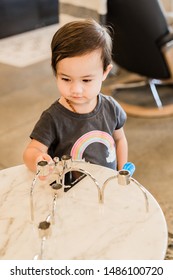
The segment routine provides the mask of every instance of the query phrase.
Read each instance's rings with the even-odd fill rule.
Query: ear
[[[113,65],[111,64],[109,64],[103,74],[103,78],[102,81],[104,81],[107,77],[109,73],[113,67]]]

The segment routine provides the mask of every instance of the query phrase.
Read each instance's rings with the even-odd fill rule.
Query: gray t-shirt
[[[111,168],[115,170],[117,166],[115,144],[112,134],[114,130],[119,129],[123,126],[126,120],[126,114],[119,104],[110,96],[106,96],[100,93],[98,96],[98,101],[96,107],[92,112],[85,114],[81,114],[75,113],[65,108],[57,101],[52,104],[48,109],[44,111],[35,126],[30,136],[31,138],[40,142],[48,147],[48,153],[52,158],[56,156],[60,158],[64,155],[71,155],[74,160],[80,160],[84,159],[91,163],[97,164]]]

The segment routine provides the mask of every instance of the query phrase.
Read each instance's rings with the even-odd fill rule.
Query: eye
[[[68,82],[71,80],[67,78],[62,77],[64,78],[61,78],[63,81]]]
[[[88,83],[92,81],[91,79],[84,79],[83,82]]]

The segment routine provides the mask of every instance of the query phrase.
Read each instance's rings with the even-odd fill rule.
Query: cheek
[[[66,85],[62,82],[61,81],[57,81],[57,86],[58,90],[61,95],[66,95],[66,92],[68,92],[68,88],[67,85]]]
[[[96,91],[97,89],[99,92],[102,85],[102,80],[100,79],[95,83],[94,87]]]
[[[86,91],[89,97],[90,96],[92,97],[95,96],[100,93],[101,88],[102,84],[102,83],[103,82],[99,81],[97,82],[93,84],[91,84],[93,85],[89,87]]]

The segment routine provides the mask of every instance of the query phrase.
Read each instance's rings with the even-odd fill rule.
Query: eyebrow
[[[91,78],[95,76],[93,74],[89,74],[89,75],[82,76],[79,78],[84,78],[82,79],[87,78]],[[56,74],[68,77],[71,77],[69,75],[62,73],[59,72]]]

